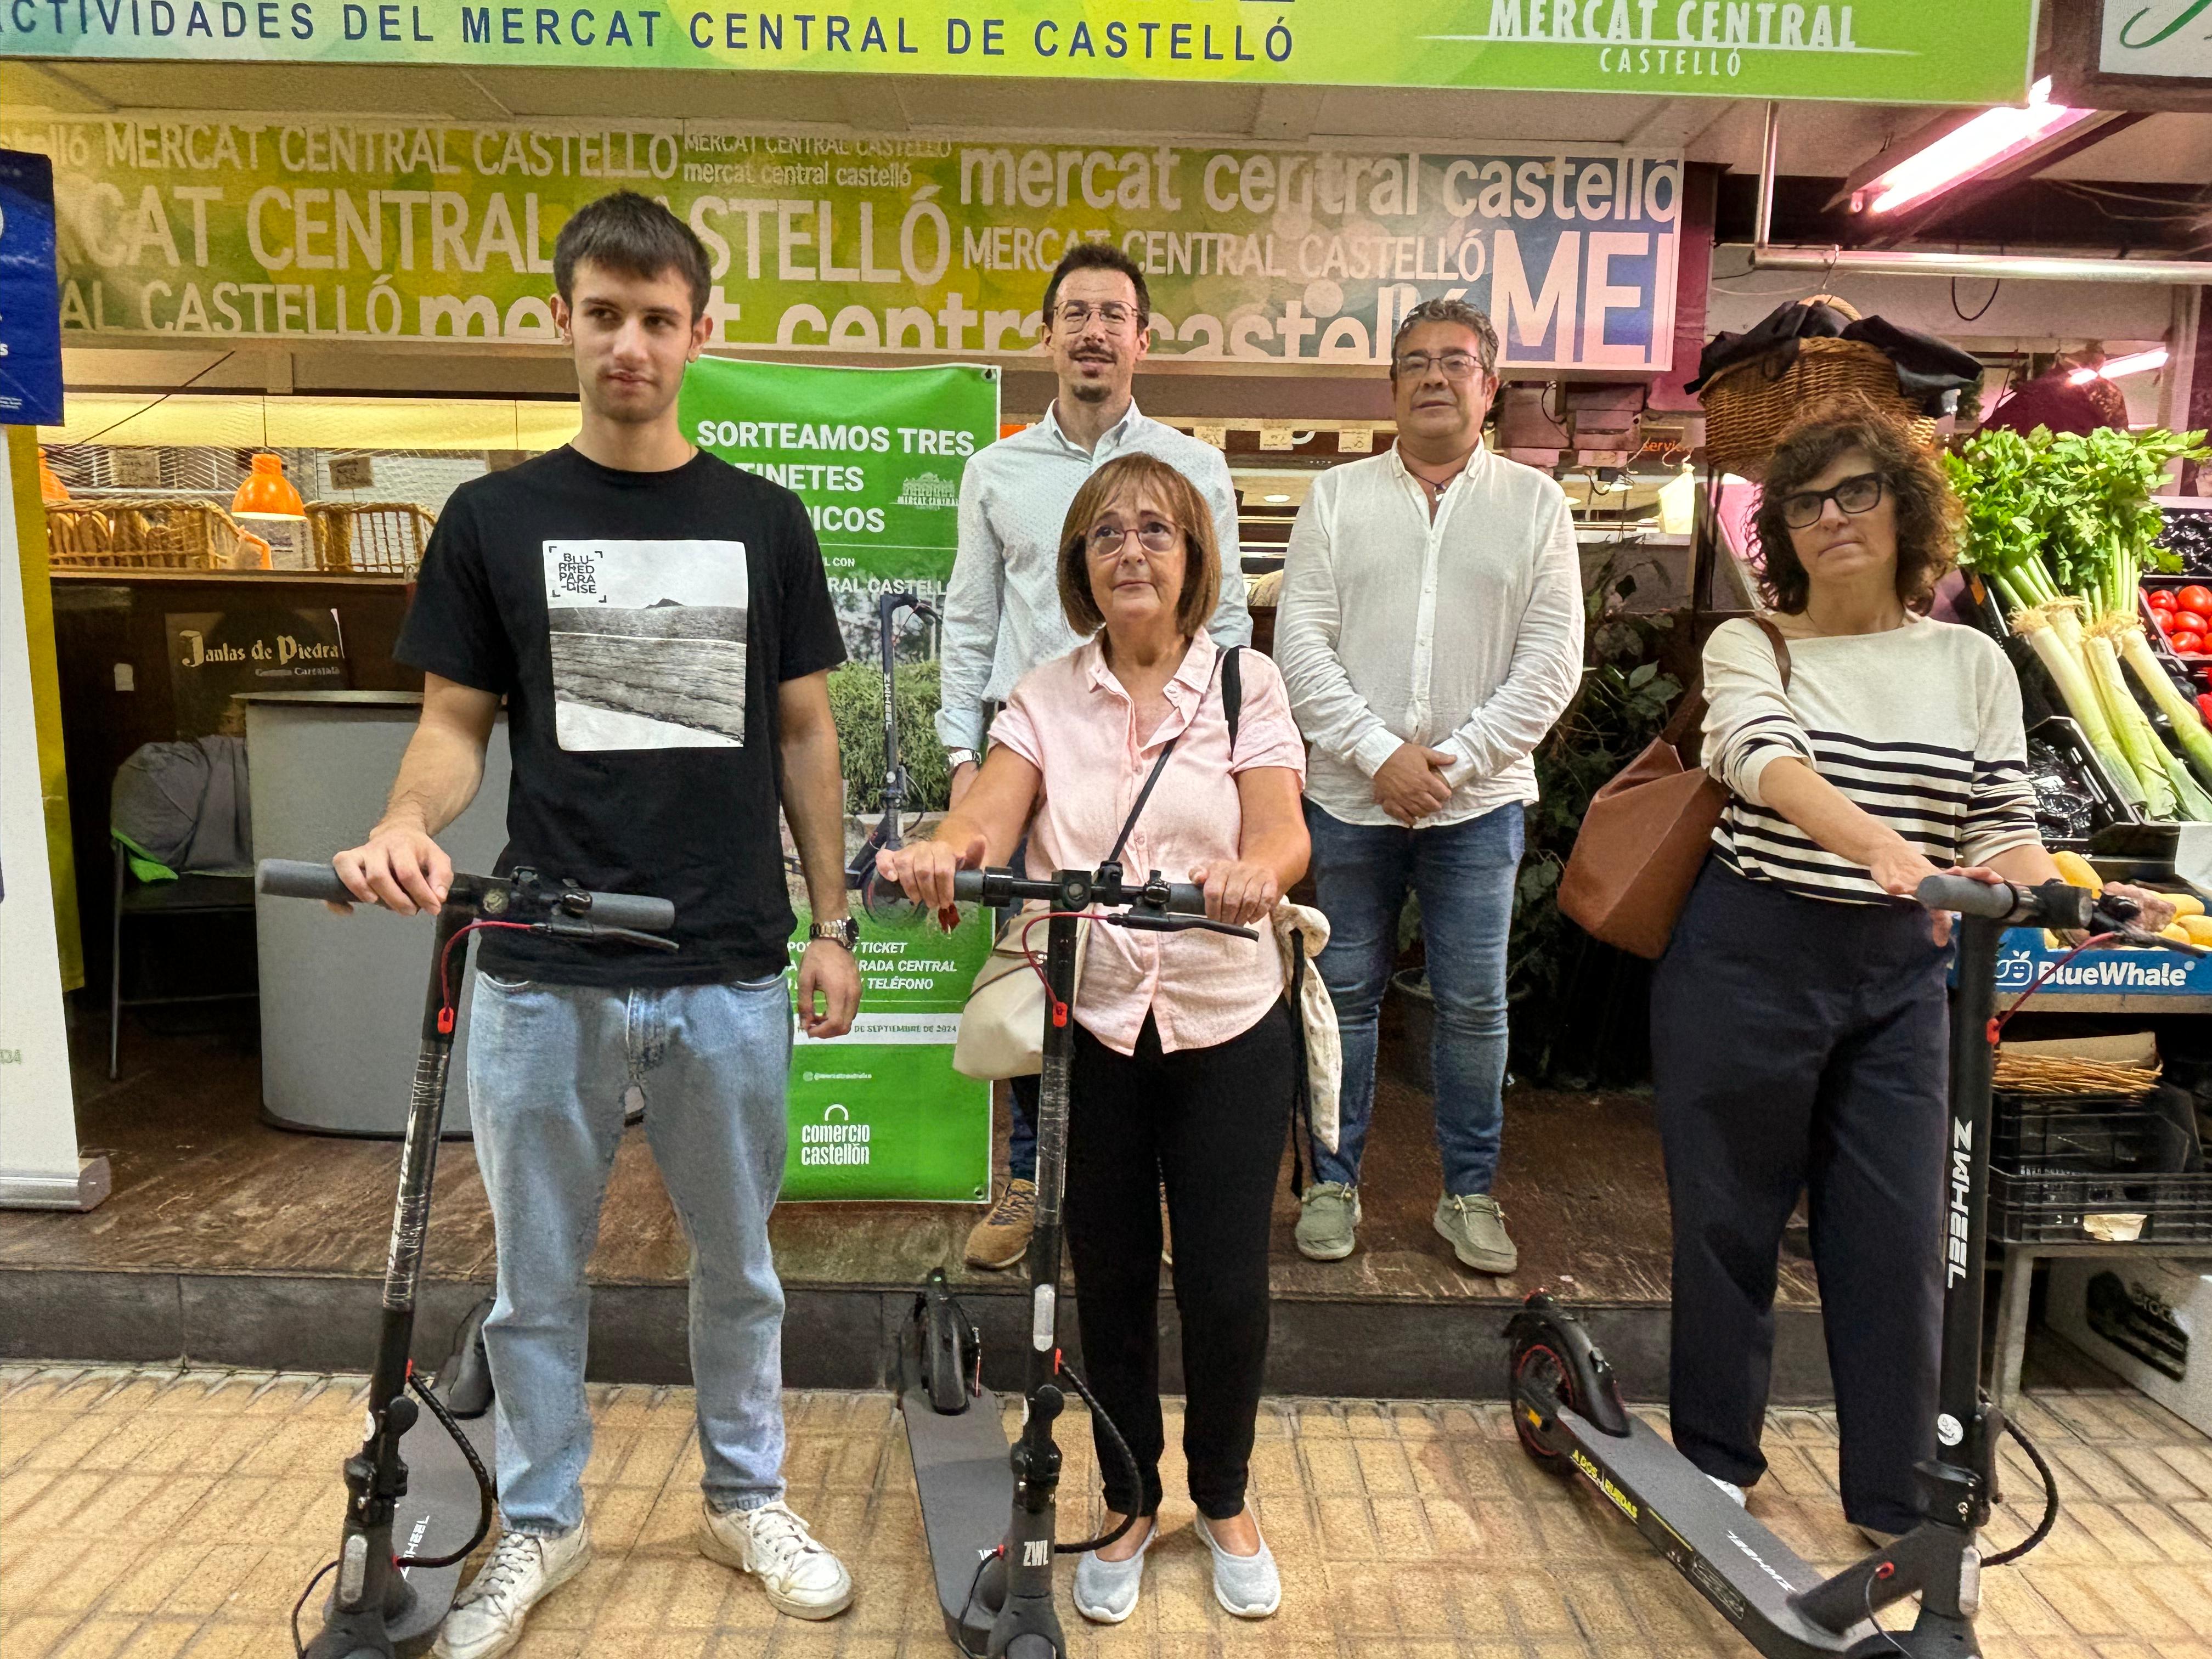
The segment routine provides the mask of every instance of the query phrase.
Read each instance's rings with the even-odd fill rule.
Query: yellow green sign
[[[551,342],[551,253],[559,228],[581,203],[620,186],[658,196],[698,233],[714,263],[711,313],[720,347],[961,358],[1030,349],[1047,275],[1070,245],[1102,239],[1126,249],[1148,275],[1156,355],[1294,364],[1380,363],[1396,319],[1423,298],[1464,297],[1492,313],[1510,366],[1651,372],[1669,367],[1682,175],[1678,155],[1568,146],[1374,149],[1194,145],[1079,135],[1050,143],[793,136],[684,124],[459,124],[212,114],[158,118],[0,118],[0,144],[53,157],[64,335]]]
[[[666,7],[633,0],[562,0],[551,4],[466,0],[13,0],[0,8],[0,56],[781,70],[1586,91],[1948,104],[2018,101],[2025,97],[2034,29],[2034,0],[879,0],[802,10],[701,0]]]

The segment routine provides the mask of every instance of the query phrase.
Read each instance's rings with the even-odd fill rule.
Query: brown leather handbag
[[[1558,901],[1564,914],[1603,943],[1647,958],[1657,958],[1666,948],[1681,909],[1711,849],[1712,836],[1729,798],[1728,790],[1697,762],[1705,702],[1701,690],[1688,695],[1658,738],[1596,793],[1588,807],[1559,884]],[[1790,652],[1779,629],[1764,617],[1753,617],[1771,644],[1785,691],[1791,678]]]

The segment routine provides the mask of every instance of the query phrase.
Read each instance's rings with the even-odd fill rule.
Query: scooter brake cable
[[[457,929],[441,953],[439,966],[441,1003],[439,1026],[441,1032],[450,1033],[453,1023],[456,1004],[451,988],[449,968],[451,953],[457,944],[471,933],[495,929],[532,931],[531,924],[506,921],[477,921]]]

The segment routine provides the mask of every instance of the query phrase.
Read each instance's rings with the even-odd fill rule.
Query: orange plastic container
[[[235,492],[231,509],[243,527],[268,544],[270,568],[301,570],[314,568],[312,541],[303,500],[285,475],[281,456],[265,453],[254,455],[251,471]]]

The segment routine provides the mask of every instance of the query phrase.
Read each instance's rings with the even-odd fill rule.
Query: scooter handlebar
[[[676,919],[674,904],[667,899],[636,895],[596,892],[590,893],[587,919],[597,925],[662,933],[673,927]]]
[[[1007,878],[1006,872],[976,869],[955,872],[954,895],[956,901],[971,902],[990,902],[994,896],[987,891],[987,881],[994,875],[1000,876],[1006,896],[1018,899],[1042,899],[1049,902],[1057,892],[1056,883]],[[1206,915],[1205,889],[1194,884],[1170,884],[1165,908],[1168,914],[1196,916]],[[1143,883],[1123,882],[1121,898],[1104,902],[1133,902],[1145,890]]]
[[[267,859],[258,862],[255,884],[257,892],[269,896],[349,903],[358,902],[328,862]]]
[[[1972,878],[1937,874],[1923,878],[1914,895],[1923,908],[2000,921],[2012,915],[2021,902],[2019,891],[2009,883],[1986,883]]]
[[[272,859],[258,861],[255,890],[270,896],[347,903],[360,902],[328,863]],[[657,933],[667,932],[675,923],[673,902],[663,898],[629,894],[586,892],[582,912],[569,918],[605,928],[617,928]],[[460,883],[480,882],[480,878],[460,878]]]

